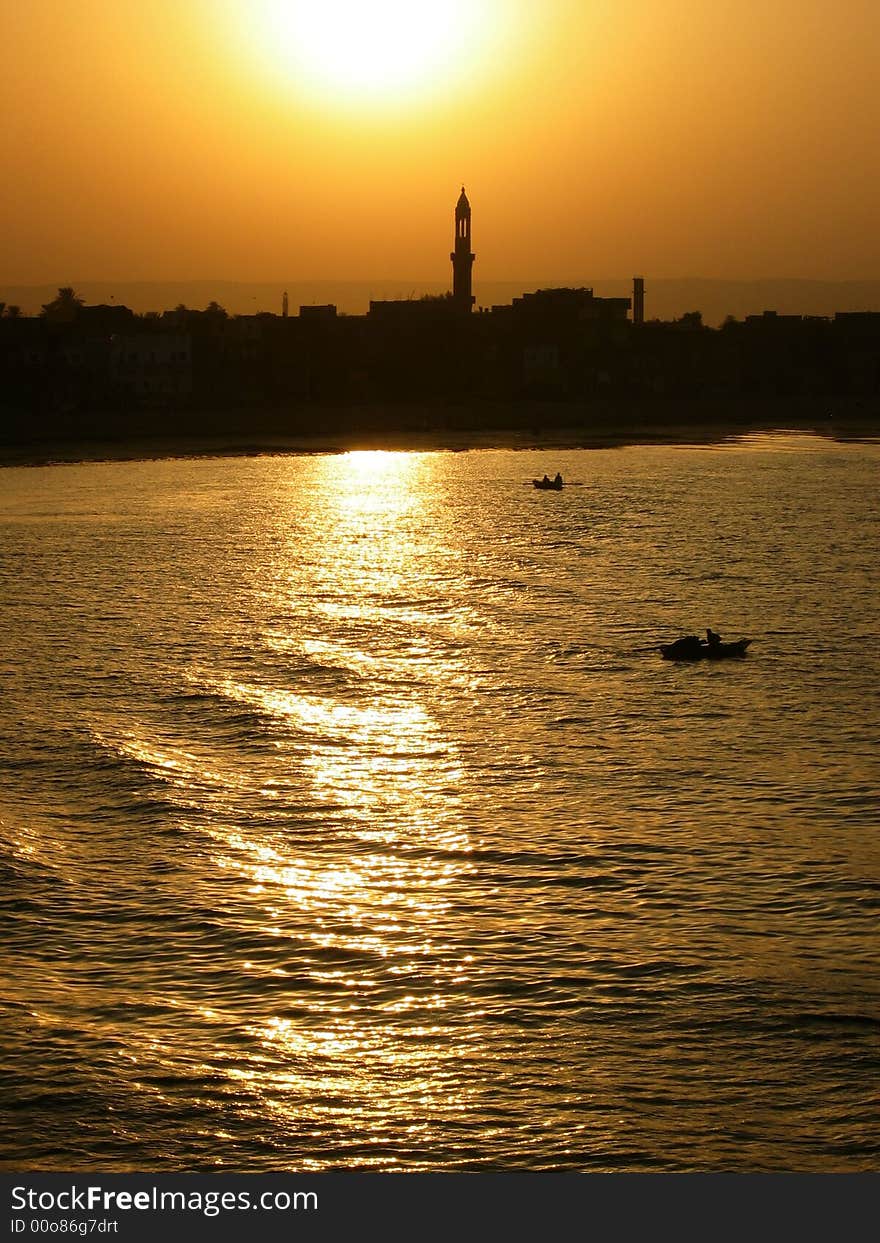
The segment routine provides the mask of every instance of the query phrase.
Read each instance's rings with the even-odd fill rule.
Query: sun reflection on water
[[[250,1030],[257,1052],[238,1068],[273,1112],[302,1111],[307,1099],[314,1116],[364,1110],[380,1094],[397,1110],[417,1098],[446,1110],[438,1067],[445,1011],[454,1006],[473,964],[447,932],[456,884],[469,869],[470,838],[459,817],[462,759],[423,689],[455,673],[439,667],[429,645],[377,643],[373,634],[393,623],[427,629],[439,623],[424,603],[426,499],[433,455],[364,451],[324,458],[314,464],[314,486],[323,496],[320,528],[288,527],[285,513],[277,514],[277,559],[262,575],[266,613],[274,619],[260,640],[272,654],[273,677],[225,677],[217,684],[223,695],[270,719],[275,745],[288,768],[291,800],[314,807],[311,844],[243,822],[212,828],[218,868],[238,875],[260,932],[279,944],[278,961],[248,963],[248,978],[276,980]],[[285,686],[277,680],[279,652],[292,670]],[[429,679],[413,677],[413,661],[433,664]],[[285,790],[274,780],[272,806],[284,808]],[[290,973],[283,945],[290,941],[298,972]],[[458,1058],[461,1046],[449,1041],[445,1057]]]

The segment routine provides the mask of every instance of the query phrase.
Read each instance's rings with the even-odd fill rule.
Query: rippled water
[[[878,980],[878,445],[767,436],[717,448],[649,447],[597,451],[339,454],[72,465],[0,471],[0,597],[3,603],[0,718],[6,1066],[15,1104],[0,1152],[7,1166],[52,1169],[307,1169],[855,1170],[877,1167]],[[744,661],[681,666],[662,661],[651,645],[706,626],[756,640]],[[557,495],[532,490],[531,475],[561,469],[571,485]]]

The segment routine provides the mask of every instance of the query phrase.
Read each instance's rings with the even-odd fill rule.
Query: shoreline
[[[271,418],[250,433],[231,431],[229,413],[218,415],[214,421],[228,430],[209,431],[205,429],[177,435],[165,428],[154,433],[133,426],[109,436],[104,428],[77,437],[61,435],[0,443],[0,467],[212,457],[336,454],[360,450],[423,452],[465,452],[470,450],[561,451],[576,449],[609,449],[640,445],[714,445],[758,434],[804,434],[844,441],[880,439],[880,408],[872,402],[825,402],[826,414],[802,408],[798,417],[787,400],[759,401],[745,408],[718,410],[719,403],[701,403],[703,409],[715,407],[715,417],[698,417],[686,402],[669,404],[672,409],[628,417],[612,407],[599,411],[567,410],[567,421],[558,410],[509,408],[510,423],[489,419],[477,426],[480,411],[454,412],[440,421],[433,410],[421,410],[394,427],[380,427],[368,417],[346,420],[344,411],[321,411],[332,431],[279,430],[277,421]],[[558,420],[540,426],[551,412]],[[389,410],[380,412],[387,421]]]

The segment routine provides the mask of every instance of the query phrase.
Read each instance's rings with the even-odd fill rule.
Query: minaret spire
[[[471,208],[465,192],[465,188],[462,184],[461,193],[455,208],[455,234],[454,249],[450,256],[453,266],[453,298],[461,310],[470,312],[475,300],[472,290],[472,267],[475,257],[471,250]]]

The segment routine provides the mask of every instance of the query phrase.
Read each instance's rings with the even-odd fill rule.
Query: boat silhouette
[[[696,635],[681,637],[672,643],[659,645],[659,649],[664,659],[684,661],[690,661],[706,659],[713,660],[743,657],[752,640],[744,638],[729,642],[723,642],[716,636],[713,641],[702,640]]]

